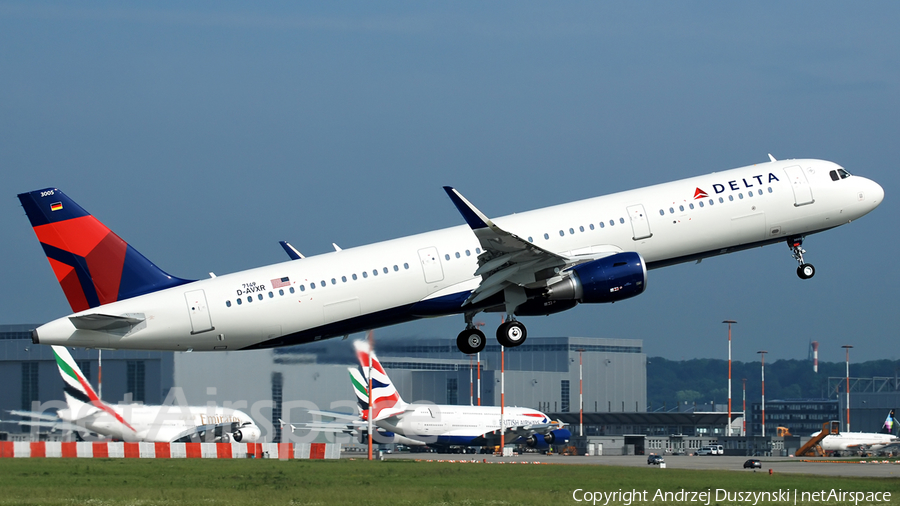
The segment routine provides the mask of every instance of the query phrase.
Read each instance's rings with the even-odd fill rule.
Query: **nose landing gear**
[[[811,264],[805,263],[803,256],[805,251],[802,247],[803,237],[798,238],[794,238],[787,241],[787,243],[791,250],[793,258],[798,261],[797,275],[802,279],[808,279],[814,276],[815,272],[815,267]]]

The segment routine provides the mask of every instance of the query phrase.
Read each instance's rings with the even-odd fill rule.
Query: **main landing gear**
[[[475,313],[466,313],[465,317],[466,321],[466,329],[459,333],[457,339],[457,345],[460,351],[466,354],[473,354],[481,352],[485,348],[486,342],[485,334],[476,327],[472,321]],[[523,323],[516,321],[513,315],[509,315],[506,321],[497,328],[496,337],[500,345],[506,347],[515,347],[520,345],[527,339],[527,330]]]
[[[815,273],[815,269],[813,265],[804,262],[803,255],[805,251],[802,247],[803,237],[791,239],[787,242],[792,252],[792,257],[798,261],[799,265],[797,269],[797,275],[802,279],[808,279],[814,276]]]

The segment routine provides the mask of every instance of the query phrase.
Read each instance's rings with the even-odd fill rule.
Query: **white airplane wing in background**
[[[22,426],[28,426],[43,427],[52,430],[90,432],[87,428],[62,420],[59,416],[38,412],[11,410],[8,412],[14,416],[19,416],[24,419],[18,420],[0,420],[0,423],[13,423]]]

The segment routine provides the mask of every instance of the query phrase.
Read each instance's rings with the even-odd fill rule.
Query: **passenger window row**
[[[317,282],[312,282],[308,285],[304,284],[297,285],[300,292],[305,292],[308,288],[314,291],[317,287]],[[235,300],[237,305],[242,305],[246,300],[246,303],[252,303],[255,296],[249,295],[245,297],[240,297]],[[391,269],[384,267],[380,270],[384,274],[388,274],[392,269],[395,273],[400,271],[400,265],[394,264]],[[322,288],[326,287],[328,284],[325,279],[318,282],[318,286]],[[338,278],[330,278],[330,285],[338,285]],[[263,301],[265,298],[261,292],[256,295],[256,300]],[[344,283],[348,282],[348,278],[345,274],[340,277],[340,282]],[[285,296],[285,288],[281,288],[277,292],[278,296]],[[371,272],[373,277],[379,276],[379,269],[373,269]],[[287,289],[289,294],[294,294],[297,290],[292,286]],[[349,277],[354,281],[360,279],[355,272]],[[363,271],[361,274],[364,279],[369,277],[369,271]],[[275,293],[270,290],[267,295],[270,299],[275,297]],[[226,300],[225,307],[232,307],[232,300]],[[403,263],[403,269],[407,270],[410,268],[408,263]]]
[[[761,196],[764,194],[763,189],[757,189],[755,194],[753,190],[751,190],[746,193],[747,198],[752,198],[754,194]],[[715,204],[715,200],[710,197],[707,201],[709,206],[713,206]],[[738,200],[741,200],[745,198],[745,194],[742,192],[737,193]],[[685,212],[685,205],[678,205],[678,212]],[[697,201],[697,205],[701,208],[705,206],[704,200]],[[731,194],[726,197],[730,202],[735,200],[734,194]],[[668,208],[669,214],[673,214],[676,212],[674,206]],[[691,210],[695,209],[695,205],[693,202],[688,204],[688,209]],[[725,202],[725,198],[720,196],[717,201],[721,204]],[[659,209],[660,216],[664,216],[666,213],[664,209]],[[768,193],[773,193],[773,188],[768,186]]]
[[[567,229],[569,230],[560,229],[558,233],[560,237],[565,237],[565,235],[573,235],[577,232],[573,226]],[[611,219],[607,221],[600,221],[598,224],[599,228],[603,229],[607,226],[607,222],[610,227],[615,226],[617,220]],[[596,230],[595,225],[592,223],[587,226],[590,231]],[[544,233],[543,236],[544,240],[550,240],[550,233]],[[586,230],[583,225],[578,227],[578,231],[584,233]],[[621,224],[625,223],[624,217],[619,217],[617,221]],[[534,243],[534,238],[530,235],[527,239],[529,242]]]
[[[456,259],[460,259],[462,255],[459,251],[458,251],[453,254]],[[467,249],[465,250],[464,251],[464,255],[467,257],[471,256],[471,251]],[[451,259],[451,255],[449,254],[445,254],[444,257],[446,261],[450,261]],[[475,252],[476,256],[480,254],[481,253],[481,249],[476,247]]]

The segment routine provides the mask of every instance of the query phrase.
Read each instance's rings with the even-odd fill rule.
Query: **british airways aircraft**
[[[368,418],[373,417],[373,439],[378,443],[391,443],[419,446],[427,445],[445,449],[454,446],[495,446],[501,444],[523,444],[529,447],[542,450],[568,442],[572,434],[561,422],[553,421],[545,414],[535,409],[516,407],[443,405],[427,403],[405,403],[368,342],[355,340],[354,346],[359,364],[359,368],[349,368],[353,388],[357,398],[358,414],[321,411],[310,411],[311,414],[346,420],[342,422],[315,422],[290,426],[292,432],[298,429],[356,434],[361,442],[365,442],[368,429]],[[371,378],[372,392],[370,409],[369,382]]]
[[[776,160],[770,155],[769,162],[490,219],[453,188],[444,189],[468,224],[309,257],[290,252],[294,260],[196,281],[173,277],[157,267],[59,190],[48,188],[18,195],[74,313],[38,327],[31,336],[34,343],[95,348],[189,351],[238,350],[287,346],[355,333],[421,318],[462,314],[466,325],[456,340],[461,352],[473,354],[485,348],[485,336],[472,322],[479,311],[506,313],[495,335],[502,346],[519,346],[526,338],[526,327],[517,317],[553,314],[583,303],[610,303],[638,295],[646,289],[648,270],[775,243],[786,243],[798,264],[797,273],[803,280],[814,276],[815,268],[804,260],[803,238],[845,224],[866,215],[880,204],[885,192],[876,182],[852,174],[833,162],[812,159]]]

